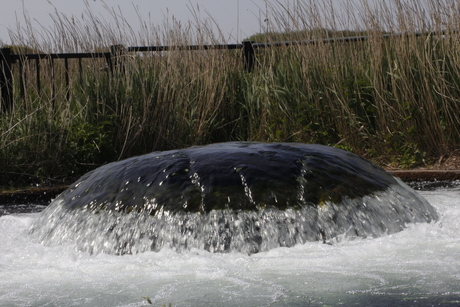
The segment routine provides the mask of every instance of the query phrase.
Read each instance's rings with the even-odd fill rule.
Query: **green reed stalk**
[[[391,163],[405,167],[414,167],[458,149],[460,141],[460,64],[458,24],[459,6],[447,1],[428,2],[429,13],[425,14],[418,1],[382,1],[377,10],[364,2],[360,9],[363,21],[354,20],[356,7],[349,5],[343,8],[344,15],[335,16],[330,7],[309,2],[297,2],[295,7],[278,3],[271,8],[269,33],[262,33],[252,38],[265,41],[304,40],[364,35],[370,37],[362,42],[306,44],[257,50],[257,65],[252,73],[245,72],[240,52],[224,50],[173,51],[150,53],[122,53],[112,72],[103,58],[69,62],[69,87],[65,81],[64,62],[55,61],[53,66],[44,60],[39,63],[42,74],[40,92],[34,78],[36,68],[32,62],[25,64],[22,88],[18,69],[14,71],[15,96],[13,111],[0,115],[0,163],[4,166],[0,185],[47,181],[68,181],[101,164],[152,151],[232,140],[271,141],[319,143],[346,148],[385,165]],[[190,44],[222,42],[208,27],[197,20],[184,26],[174,21],[159,28],[145,24],[141,32],[136,34],[119,14],[113,14],[113,21],[100,21],[89,11],[80,21],[56,13],[54,30],[45,29],[39,34],[30,26],[18,29],[12,36],[14,44],[46,52],[108,51],[108,46],[121,43],[125,46],[147,44],[184,46]],[[399,34],[383,39],[385,33]],[[439,30],[445,30],[445,35],[436,35]],[[415,35],[421,29],[428,34]]]

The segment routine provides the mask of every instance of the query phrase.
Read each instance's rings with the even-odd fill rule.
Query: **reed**
[[[152,53],[123,53],[120,65],[110,72],[104,60],[93,59],[71,62],[69,86],[64,82],[64,65],[56,60],[52,65],[44,60],[40,63],[43,74],[40,93],[33,78],[25,78],[24,84],[15,83],[14,110],[0,115],[0,161],[4,168],[0,185],[13,185],[27,182],[68,181],[101,164],[146,152],[231,140],[276,141],[318,143],[346,148],[384,165],[392,163],[405,167],[414,167],[458,149],[460,138],[460,61],[458,25],[460,6],[450,1],[427,1],[423,7],[416,0],[398,1],[383,1],[375,8],[363,1],[359,7],[346,2],[338,16],[329,5],[318,6],[314,1],[296,2],[295,7],[278,2],[270,7],[268,31],[252,38],[265,41],[318,39],[328,37],[339,38],[354,34],[369,36],[367,41],[343,43],[322,43],[269,48],[257,51],[257,68],[251,73],[244,72],[240,52],[224,50],[173,51]],[[29,24],[12,32],[13,44],[47,52],[65,52],[100,51],[111,45],[177,45],[225,43],[215,24],[203,23],[198,19],[185,25],[172,19],[158,27],[145,23],[140,32],[136,34],[119,13],[107,8],[112,19],[100,20],[89,11],[79,20],[55,13],[55,26],[51,29],[34,30]],[[27,75],[34,75],[35,66],[30,63],[23,68]],[[402,34],[386,38],[381,37],[383,33]],[[358,8],[361,20],[354,19]],[[16,69],[14,78],[19,81],[19,73]],[[442,30],[445,35],[434,35]]]

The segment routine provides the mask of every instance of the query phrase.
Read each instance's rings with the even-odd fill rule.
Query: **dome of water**
[[[32,225],[30,231],[38,240],[47,245],[72,243],[80,250],[92,253],[110,253],[115,254],[134,253],[170,247],[179,251],[195,248],[218,252],[234,251],[251,253],[318,240],[327,242],[344,237],[375,237],[400,231],[409,223],[430,222],[439,219],[436,211],[428,202],[399,180],[363,158],[340,149],[325,146],[293,143],[272,143],[232,142],[153,153],[105,165],[86,174],[55,199]]]

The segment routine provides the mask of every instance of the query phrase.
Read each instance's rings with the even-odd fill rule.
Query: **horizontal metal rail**
[[[256,62],[255,55],[255,49],[285,46],[321,44],[337,43],[360,42],[368,40],[372,38],[379,39],[386,39],[390,37],[440,35],[445,35],[447,31],[406,33],[396,34],[385,34],[373,36],[356,36],[305,40],[297,41],[289,41],[256,43],[252,41],[244,41],[240,44],[219,44],[195,45],[136,46],[126,47],[122,45],[116,45],[110,46],[110,52],[66,53],[52,53],[48,54],[44,53],[32,54],[12,54],[9,48],[0,49],[0,85],[1,95],[0,100],[1,106],[0,110],[7,111],[13,107],[12,65],[18,61],[21,68],[23,62],[27,60],[35,60],[37,69],[36,76],[38,89],[40,92],[40,81],[39,60],[51,60],[64,59],[66,70],[66,82],[68,82],[68,65],[67,60],[72,59],[99,58],[105,58],[111,72],[114,65],[120,64],[120,56],[126,53],[139,52],[159,52],[177,50],[189,51],[210,50],[242,50],[244,69],[249,72],[253,70]],[[458,31],[451,31],[448,33],[455,33]]]
[[[46,53],[40,54],[11,54],[12,61],[23,60],[28,59],[26,60],[41,59],[72,59],[95,58],[107,58],[111,56],[111,52],[103,52],[99,53],[60,53],[44,54]]]
[[[127,52],[158,52],[162,51],[181,50],[222,50],[226,49],[228,50],[243,49],[244,44],[220,44],[215,45],[202,45],[170,46],[136,46],[127,48]]]

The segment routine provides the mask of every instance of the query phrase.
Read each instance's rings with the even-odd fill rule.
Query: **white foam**
[[[345,240],[333,245],[312,242],[288,248],[277,248],[250,256],[241,253],[215,254],[196,249],[180,253],[169,249],[153,252],[119,256],[102,254],[92,256],[84,252],[76,252],[72,246],[46,246],[36,243],[27,236],[27,229],[38,214],[9,215],[0,217],[0,306],[143,306],[148,304],[144,297],[148,297],[155,305],[192,306],[206,305],[245,306],[295,305],[352,304],[366,305],[371,302],[380,305],[394,303],[410,305],[416,300],[422,305],[433,304],[458,305],[460,301],[460,191],[445,191],[423,192],[428,201],[437,208],[442,218],[436,223],[411,225],[404,231],[374,239]]]
[[[194,248],[215,252],[241,252],[250,254],[283,246],[290,247],[310,241],[323,241],[332,242],[344,237],[377,237],[403,230],[407,224],[437,220],[437,214],[427,201],[402,184],[392,185],[385,190],[361,197],[351,198],[343,197],[339,204],[326,200],[316,207],[306,204],[301,208],[281,210],[272,208],[261,209],[257,211],[213,210],[206,214],[190,212],[171,212],[160,210],[152,217],[147,211],[126,213],[104,210],[97,212],[87,208],[81,209],[69,209],[64,199],[59,198],[51,203],[31,227],[31,232],[42,244],[50,246],[71,243],[76,245],[78,250],[92,253],[131,254],[153,250],[158,251],[166,246],[177,251],[185,251]]]

